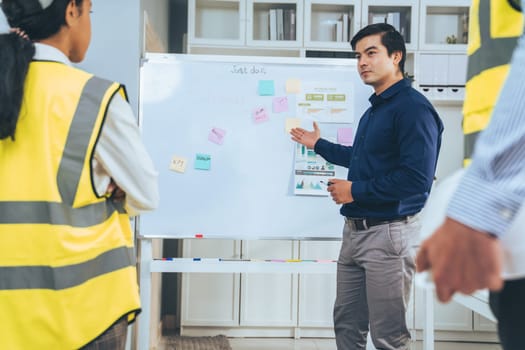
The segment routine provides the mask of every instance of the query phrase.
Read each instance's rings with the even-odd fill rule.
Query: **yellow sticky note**
[[[288,79],[286,82],[286,93],[290,94],[294,94],[302,92],[301,91],[301,80],[297,79]]]
[[[186,169],[187,161],[187,159],[179,156],[177,156],[176,155],[172,157],[170,164],[169,169],[180,173],[184,173]]]
[[[290,132],[292,128],[296,128],[301,126],[301,122],[300,118],[286,118],[285,123],[285,129],[286,133],[290,133]]]

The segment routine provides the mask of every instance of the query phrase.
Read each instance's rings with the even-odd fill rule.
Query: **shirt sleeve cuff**
[[[366,186],[367,182],[365,181],[353,181],[352,183],[351,192],[352,198],[356,201],[362,201],[366,199]]]
[[[447,209],[447,216],[468,226],[477,230],[489,233],[501,237],[507,230],[513,219],[520,207],[522,199],[516,194],[507,192],[499,188],[492,182],[480,178],[471,172],[467,170],[464,176],[456,190],[451,200]]]
[[[320,138],[321,139],[318,139],[314,146],[314,151],[319,154],[323,154],[323,151],[327,151],[330,144],[330,142],[324,139]]]

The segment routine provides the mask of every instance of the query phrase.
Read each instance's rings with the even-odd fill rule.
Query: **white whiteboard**
[[[159,172],[160,204],[157,210],[141,216],[139,230],[140,236],[186,238],[201,234],[205,237],[245,239],[283,238],[288,239],[340,238],[343,224],[338,207],[329,196],[294,196],[294,152],[296,145],[285,131],[285,118],[295,117],[296,94],[286,94],[286,81],[293,78],[305,82],[328,81],[348,85],[354,93],[354,136],[358,120],[369,104],[368,99],[373,90],[363,84],[356,72],[356,60],[256,57],[204,56],[148,54],[141,68],[140,76],[141,86],[139,102],[140,120],[144,142]],[[320,123],[322,136],[335,139],[338,129],[349,124]],[[273,97],[288,96],[289,112],[272,113]],[[194,160],[197,153],[211,155],[211,166],[209,170],[194,169]],[[260,96],[258,88],[259,80],[274,80],[275,96]],[[208,134],[213,127],[226,130],[223,144],[219,145],[208,141]],[[187,166],[184,174],[169,169],[173,156],[187,158]],[[252,116],[253,110],[261,106],[269,110],[269,120],[263,123],[255,123]],[[346,178],[347,169],[337,167],[337,178]],[[304,119],[301,126],[311,129],[312,121]]]

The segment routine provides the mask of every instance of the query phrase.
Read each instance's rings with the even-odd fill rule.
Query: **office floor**
[[[332,339],[301,339],[297,340],[291,339],[274,339],[244,338],[229,338],[232,350],[336,350],[335,341]],[[469,343],[447,342],[435,342],[435,350],[501,350],[501,347],[497,344]],[[421,342],[417,341],[412,348],[412,350],[418,350],[422,349]]]
[[[291,339],[262,339],[250,338],[231,338],[230,343],[233,350],[336,350],[334,339],[301,339],[297,340]],[[497,344],[465,343],[441,342],[435,342],[435,350],[501,350],[501,347]],[[421,342],[416,342],[414,347],[412,345],[412,350],[421,350]]]
[[[313,338],[295,340],[293,339],[271,338],[231,338],[229,339],[232,350],[336,350],[335,339],[311,339]],[[435,342],[435,350],[501,350],[501,347],[497,344],[475,343],[443,342]],[[421,350],[423,345],[419,341],[412,345],[411,350]],[[165,350],[164,347],[160,346],[156,350]]]

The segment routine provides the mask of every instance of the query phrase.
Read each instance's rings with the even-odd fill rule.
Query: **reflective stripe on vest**
[[[87,150],[92,131],[97,119],[97,114],[92,112],[97,110],[101,104],[107,90],[113,83],[94,76],[88,80],[84,88],[72,121],[58,172],[57,181],[62,200],[64,204],[72,205],[78,188],[83,167],[82,166]]]
[[[132,248],[120,247],[104,253],[89,261],[78,264],[58,267],[44,266],[26,266],[4,267],[0,266],[0,274],[2,277],[0,280],[0,290],[31,289],[41,289],[60,290],[73,287],[81,284],[95,277],[121,269],[135,264],[134,252]]]

